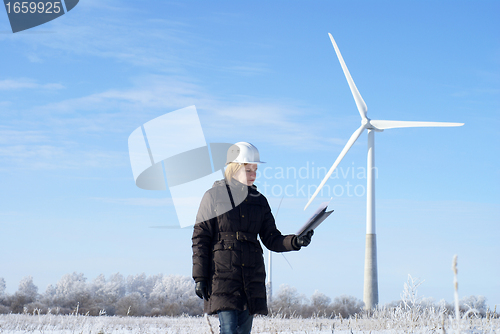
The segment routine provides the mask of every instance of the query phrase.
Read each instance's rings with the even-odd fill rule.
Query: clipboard
[[[314,213],[306,222],[297,232],[296,235],[298,236],[302,236],[304,235],[311,230],[313,230],[319,226],[334,210],[328,211],[326,211],[329,203],[331,202],[329,201],[327,202],[323,202]]]

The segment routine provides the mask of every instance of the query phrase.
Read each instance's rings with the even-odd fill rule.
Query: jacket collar
[[[232,179],[228,181],[224,179],[224,180],[221,181],[225,181],[232,189],[233,187],[235,188],[243,190],[246,186],[248,188],[247,191],[249,192],[253,192],[257,191],[257,186],[255,185],[249,186],[245,184],[244,184],[237,180],[233,178]]]

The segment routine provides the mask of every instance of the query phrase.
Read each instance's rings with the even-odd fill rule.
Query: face
[[[256,178],[257,164],[249,164],[242,166],[233,176],[233,178],[240,182],[249,186],[253,185],[253,182],[254,184]]]

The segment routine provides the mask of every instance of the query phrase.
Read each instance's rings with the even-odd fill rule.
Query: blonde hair
[[[234,174],[238,172],[240,168],[247,165],[246,163],[244,164],[237,163],[233,162],[232,162],[230,163],[229,163],[225,170],[225,177],[226,181],[230,181],[233,177]]]

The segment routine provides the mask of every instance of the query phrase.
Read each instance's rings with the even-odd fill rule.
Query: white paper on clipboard
[[[328,211],[326,211],[329,203],[331,202],[329,201],[327,202],[323,202],[314,213],[306,222],[297,232],[296,234],[297,236],[301,236],[305,235],[308,231],[313,230],[321,224],[334,210]]]

